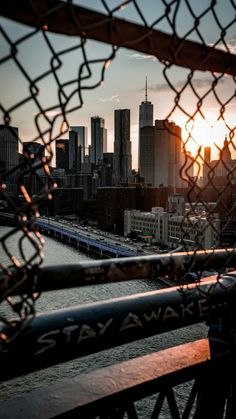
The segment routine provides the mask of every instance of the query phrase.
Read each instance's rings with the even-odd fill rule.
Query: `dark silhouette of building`
[[[30,141],[28,141],[23,143],[23,155],[27,156],[25,157],[30,157],[35,159],[35,161],[40,160],[42,156],[43,158],[45,155],[45,147],[41,144],[36,142]]]
[[[180,175],[180,171],[184,161],[184,155],[181,149],[182,145],[181,130],[174,122],[170,122],[167,120],[155,120],[155,127],[149,126],[140,127],[140,140],[139,144],[140,154],[139,158],[140,176],[143,177],[146,185],[151,185],[155,187],[181,187],[186,186]],[[191,165],[191,159],[189,159],[188,166],[188,176],[192,178],[193,170],[193,165]]]
[[[72,173],[76,173],[80,172],[81,168],[81,164],[84,163],[85,157],[85,151],[87,147],[87,128],[83,126],[72,126],[71,128],[70,126],[69,137],[69,171]]]
[[[145,93],[145,101],[142,101],[139,107],[139,135],[138,156],[138,161],[139,169],[141,172],[142,159],[143,155],[142,152],[144,137],[144,131],[142,134],[142,139],[141,136],[141,129],[145,127],[152,127],[153,125],[153,104],[149,101],[147,99],[147,78],[146,76]]]
[[[160,187],[160,186],[169,187],[183,187],[185,184],[180,175],[180,171],[184,161],[184,154],[181,149],[182,147],[182,135],[181,128],[174,123],[169,121],[167,120],[156,120],[155,123],[154,146],[154,182],[153,186]]]
[[[18,128],[4,125],[0,125],[0,174],[3,174],[13,169],[17,166],[19,162],[18,149]]]
[[[83,207],[83,188],[57,188],[52,192],[53,198],[50,202],[50,211],[51,215],[61,215],[78,214],[82,213]]]
[[[0,125],[0,176],[3,176],[3,183],[7,186],[5,190],[5,194],[12,197],[16,198],[17,192],[17,169],[14,172],[14,168],[17,168],[19,163],[18,142],[18,128],[4,125]]]
[[[154,185],[154,137],[155,131],[153,126],[145,126],[140,128],[139,133],[139,164],[140,176],[143,178],[146,185]]]
[[[78,145],[78,133],[75,131],[71,130],[69,133],[69,171],[72,173],[78,173],[81,169],[81,163],[82,153],[81,146]]]
[[[122,183],[126,182],[127,184],[131,174],[132,164],[131,148],[130,133],[130,109],[122,109],[120,110],[115,110],[115,119],[114,123],[115,127],[114,152],[114,185],[118,186]]]
[[[225,137],[224,143],[222,148],[219,152],[219,159],[215,160],[211,160],[211,147],[205,147],[204,150],[203,178],[203,184],[205,185],[218,187],[219,186],[224,187],[228,182],[227,177],[230,173],[230,178],[232,178],[232,182],[235,183],[236,173],[236,161],[232,159],[231,152],[229,148],[229,143]]]
[[[112,176],[113,172],[113,160],[114,154],[111,152],[106,152],[108,153],[103,153],[103,156],[101,168],[101,186],[112,186],[113,184],[113,180]]]
[[[25,175],[22,180],[24,185],[27,190],[28,194],[31,196],[36,195],[40,193],[45,193],[45,191],[50,190],[52,187],[52,182],[47,175],[46,177],[44,170],[40,168],[40,172],[38,177],[34,172]],[[59,188],[62,188],[66,186],[67,182],[67,177],[63,169],[60,169],[50,168],[50,173],[52,177],[53,181]],[[19,194],[21,194],[21,191],[19,191]]]
[[[68,139],[59,139],[57,140],[56,141],[56,167],[60,169],[64,169],[67,173],[69,169],[69,143]]]
[[[105,120],[98,116],[96,116],[91,118],[91,143],[90,158],[91,162],[97,165],[98,165],[101,160],[102,160],[103,154],[103,153],[107,151],[107,131],[105,127]]]
[[[97,216],[98,226],[100,229],[110,231],[114,233],[123,234],[124,226],[124,210],[127,208],[135,208],[136,204],[136,187],[102,187],[97,189]]]
[[[164,188],[144,187],[140,184],[122,187],[103,187],[97,188],[97,215],[98,227],[101,229],[118,233],[123,235],[124,227],[124,209],[139,209],[142,211],[151,211],[151,208],[159,206],[167,208],[168,200],[169,195],[174,192],[174,188]],[[178,188],[175,192],[187,195],[187,188]]]

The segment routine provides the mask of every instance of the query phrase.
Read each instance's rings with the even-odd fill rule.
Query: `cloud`
[[[203,78],[193,78],[192,81],[193,86],[197,89],[201,89],[206,87],[210,88],[214,80],[214,79],[209,77],[205,77]],[[161,83],[154,85],[149,85],[148,87],[148,91],[158,92],[167,91],[172,91],[171,87],[169,86],[167,82],[165,83]],[[175,82],[172,81],[172,83],[177,90],[180,90],[185,84],[187,80],[183,79]],[[225,81],[222,77],[218,82],[218,84],[223,84]],[[143,91],[142,87],[139,91]]]
[[[234,54],[236,54],[236,35],[232,36],[227,42],[228,48],[229,46],[229,51]]]
[[[119,95],[113,95],[113,96],[106,98],[99,98],[99,101],[104,102],[102,103],[107,102],[120,102]]]
[[[152,55],[143,54],[135,53],[129,53],[127,54],[126,55],[126,56],[132,59],[139,60],[148,60],[154,61],[158,60]]]
[[[55,111],[57,110],[53,110],[47,111],[47,110],[43,112],[34,113],[35,117],[36,115],[39,116],[44,116],[49,118],[53,118],[57,116],[61,115],[61,112]]]
[[[216,49],[223,50],[221,51],[228,52],[229,49],[229,52],[232,54],[236,54],[236,35],[231,35],[229,38],[225,37],[225,42],[227,45],[228,49],[227,51],[227,49],[224,43],[222,42],[221,42],[216,45]],[[214,47],[214,43],[208,43],[207,45],[211,47]]]

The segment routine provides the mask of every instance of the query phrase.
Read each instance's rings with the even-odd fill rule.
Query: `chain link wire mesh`
[[[103,0],[91,3],[91,10],[89,2],[24,0],[20,2],[1,3],[3,22],[1,29],[3,48],[1,63],[4,80],[11,71],[15,73],[13,86],[7,86],[9,93],[1,104],[2,117],[1,134],[17,139],[22,149],[24,141],[13,127],[21,109],[32,118],[30,137],[32,143],[40,142],[45,152],[39,151],[34,154],[25,150],[18,164],[1,172],[1,194],[17,217],[17,227],[1,238],[1,246],[9,262],[0,264],[5,277],[1,284],[1,301],[5,301],[18,316],[19,321],[11,324],[20,330],[35,313],[35,302],[38,297],[37,288],[37,275],[43,260],[43,239],[37,229],[35,222],[40,216],[41,210],[52,198],[52,192],[57,186],[52,176],[50,167],[54,154],[54,142],[70,129],[70,114],[82,108],[86,91],[93,91],[104,83],[107,67],[115,58],[120,47],[144,54],[139,58],[152,57],[156,66],[158,76],[162,74],[164,82],[151,86],[154,90],[167,92],[169,108],[163,120],[180,120],[183,128],[181,138],[184,159],[179,170],[179,176],[185,186],[188,209],[182,217],[181,227],[175,227],[176,247],[183,251],[207,249],[204,239],[206,233],[213,237],[213,248],[225,247],[229,261],[235,250],[235,200],[236,194],[235,93],[236,57],[235,19],[236,3],[232,0],[223,2],[213,1],[168,0],[140,2],[133,0],[123,2]],[[12,300],[11,295],[29,276],[31,285],[27,293],[22,294]],[[37,63],[37,48],[44,49],[45,60],[39,65],[30,67],[29,53]],[[209,143],[217,133],[221,133],[221,141],[215,143],[216,159],[211,161]],[[12,253],[8,243],[20,232],[18,257]],[[40,192],[33,195],[29,186],[36,179],[40,183]],[[15,183],[21,199],[17,200],[11,192],[11,186]],[[208,268],[206,260],[195,281],[200,284],[203,271]],[[188,274],[178,279],[181,288],[188,280]],[[97,42],[96,56],[90,46],[91,39]],[[1,321],[11,325],[9,317],[1,315]],[[30,256],[25,250],[26,242],[31,248]],[[208,109],[214,108],[214,118]],[[50,95],[44,95],[49,88]],[[173,224],[179,220],[173,217]],[[224,265],[218,273],[224,272]],[[18,26],[19,22],[28,26]],[[55,37],[61,36],[59,43]],[[214,36],[210,35],[214,28]],[[194,263],[194,253],[191,257]]]

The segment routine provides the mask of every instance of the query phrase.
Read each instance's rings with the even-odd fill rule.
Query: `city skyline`
[[[236,239],[236,0],[30,0],[14,1],[2,2],[1,35],[2,122],[0,128],[0,215],[1,235],[0,292],[2,305],[0,317],[1,417],[9,419],[85,417],[130,418],[179,417],[230,419],[235,415],[233,362],[234,352],[234,310]]]
[[[193,130],[194,140],[197,140],[197,133],[195,136],[195,132],[199,131],[202,138],[204,137],[205,141],[203,142],[195,142],[188,141],[187,151],[191,152],[194,157],[200,144],[202,147],[202,154],[205,147],[210,147],[212,151],[212,159],[218,159],[219,149],[215,145],[215,144],[221,148],[223,147],[225,138],[227,136],[227,132],[223,123],[218,122],[216,127],[212,126],[212,121],[207,121],[201,120]],[[132,151],[131,150],[132,162],[132,169],[138,170],[138,156],[139,134],[139,123],[134,125],[130,124],[130,136]],[[107,152],[114,152],[114,142],[115,134],[114,136],[115,128],[113,120],[112,122],[113,127],[108,130],[107,126],[106,128],[108,132],[107,135],[109,141],[107,141]],[[106,119],[99,115],[96,116],[88,115],[88,125],[83,125],[82,127],[86,128],[88,133],[88,147],[92,145],[91,138],[91,118],[95,118],[98,117],[103,119],[106,125]],[[60,136],[61,139],[69,139],[69,132],[74,127],[70,125],[68,131]],[[182,130],[182,138],[184,141],[184,136],[183,134],[184,128],[174,120],[170,118],[170,121],[179,126]],[[127,109],[127,107],[122,108],[113,108],[112,117],[109,117],[109,120],[114,118],[114,113],[118,110]],[[155,121],[161,121],[162,119],[155,117],[155,107],[154,109],[153,126],[155,125]],[[236,153],[234,149],[231,149],[234,158],[236,158]],[[24,137],[23,141],[27,142],[32,140]],[[55,165],[55,153],[54,151],[53,161],[53,165]],[[137,103],[137,109],[144,102],[143,101],[138,105]],[[132,120],[132,112],[130,112],[130,120]],[[21,127],[17,126],[18,130],[21,131]],[[21,153],[22,145],[19,144]],[[138,110],[137,112],[137,118],[138,116]],[[55,143],[53,142],[53,148]]]
[[[163,74],[165,66],[151,55],[142,54],[130,49],[120,48],[116,54],[115,58],[105,72],[105,81],[98,88],[90,90],[90,86],[97,83],[100,76],[100,69],[102,65],[91,65],[92,73],[91,80],[84,82],[83,98],[84,104],[82,108],[68,115],[69,126],[87,126],[90,131],[90,117],[97,114],[106,121],[106,127],[108,131],[108,151],[112,151],[114,138],[113,113],[115,109],[129,108],[131,112],[131,133],[133,168],[138,168],[138,107],[145,97],[145,76],[148,76],[148,98],[154,105],[154,119],[165,119],[173,108],[175,95],[169,86]],[[222,123],[215,124],[220,112],[221,105],[212,94],[205,94],[215,80],[215,76],[210,73],[196,72],[192,80],[193,85],[200,97],[205,96],[201,109],[207,119],[206,123],[199,115],[196,119],[195,136],[200,144],[211,145],[215,141],[222,146],[227,132]],[[33,80],[43,73],[50,63],[51,53],[43,42],[41,35],[37,32],[29,41],[20,45],[17,57],[24,68],[28,69]],[[13,61],[4,63],[2,75],[2,95],[6,109],[11,108],[16,100],[21,100],[29,94],[29,83],[22,75]],[[33,124],[34,118],[39,112],[32,100],[11,113],[10,125],[19,127],[21,140],[32,141],[38,134]],[[62,57],[63,66],[58,73],[61,83],[71,80],[76,80],[79,66],[82,58],[80,50]],[[38,98],[46,110],[56,103],[57,86],[52,76],[36,83],[40,93]],[[213,45],[216,39],[220,37],[220,30],[212,17],[207,19],[201,19],[201,28],[206,44]],[[105,44],[89,40],[85,43],[88,59],[94,60],[111,55],[111,47]],[[26,26],[2,18],[1,22],[5,31],[10,34],[10,38],[13,42],[32,30]],[[166,73],[170,81],[179,92],[183,87],[189,74],[189,70],[174,66]],[[79,42],[77,37],[68,37],[47,32],[47,36],[56,51],[64,50]],[[235,88],[231,77],[218,80],[216,91],[222,104],[231,96]],[[189,86],[181,94],[183,108],[192,115],[197,108],[198,99]],[[164,13],[164,5],[156,5],[154,1],[148,0],[145,5],[139,4],[148,23],[151,24],[154,18],[153,9],[157,15]],[[182,26],[178,28],[178,35],[186,33],[192,19],[185,5],[181,5],[181,11],[183,18]],[[173,121],[182,128],[183,136],[187,137],[184,128],[187,116],[177,108],[169,119]],[[140,18],[133,13],[133,8],[128,6],[116,12],[116,16],[140,23]],[[229,126],[234,127],[235,104],[231,102],[225,111],[225,116]],[[229,26],[226,37],[231,52],[235,52],[236,38],[233,29]],[[225,8],[221,2],[216,6],[219,14],[225,22],[230,21],[230,8]],[[103,4],[83,0],[80,5],[96,9],[104,13]],[[197,14],[206,7],[206,0],[201,0],[194,6]],[[56,114],[57,109],[45,112],[51,120]],[[41,114],[39,121],[41,128],[46,126],[45,117]],[[168,23],[163,21],[161,25],[161,29],[169,32]],[[7,55],[9,51],[7,43],[3,42],[2,49]],[[198,34],[193,32],[190,38],[199,42]],[[115,6],[116,1],[110,1],[109,7]],[[218,44],[217,48],[224,48],[224,44]]]

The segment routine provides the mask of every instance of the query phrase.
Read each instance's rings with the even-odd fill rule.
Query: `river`
[[[14,397],[19,394],[33,389],[42,386],[48,385],[77,375],[86,372],[115,363],[160,350],[171,346],[201,338],[206,336],[207,330],[205,325],[201,324],[145,339],[94,354],[58,365],[37,372],[31,373],[26,376],[16,378],[1,384],[0,389],[0,399],[8,399]],[[154,290],[159,287],[155,282],[147,280],[138,280],[136,281],[101,285],[49,292],[42,294],[36,304],[36,311],[40,312],[59,309],[100,300],[109,299],[126,295]],[[83,260],[91,260],[91,258],[75,249],[48,237],[45,237],[44,253],[45,257],[43,265],[77,263]],[[156,398],[156,396],[149,398],[149,403],[140,401],[138,404],[139,416],[144,419],[150,416],[150,409]],[[14,255],[18,255],[18,246],[19,232],[8,239],[7,244],[12,251]],[[0,259],[1,263],[9,264],[6,257],[1,247]],[[8,231],[10,231],[10,227],[0,227],[1,237]],[[32,250],[26,242],[26,252],[31,252]],[[6,309],[4,304],[0,308],[0,314]],[[162,418],[169,418],[168,414],[163,414]],[[181,397],[185,399],[187,394],[183,393]]]

